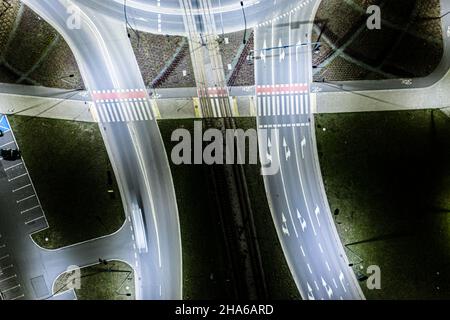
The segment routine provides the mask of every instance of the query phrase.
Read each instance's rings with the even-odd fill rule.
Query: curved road
[[[311,299],[356,299],[364,297],[348,262],[334,225],[325,194],[315,147],[314,122],[311,112],[310,84],[312,80],[311,71],[311,24],[320,1],[306,0],[302,1],[281,0],[277,1],[245,1],[248,25],[256,27],[255,38],[257,92],[259,113],[258,120],[260,135],[267,129],[274,137],[261,153],[264,160],[280,161],[280,170],[275,174],[265,176],[266,189],[274,220],[284,252],[297,285],[303,297]],[[141,282],[138,298],[151,299],[181,299],[181,253],[179,225],[174,192],[166,155],[143,82],[125,30],[123,2],[115,0],[66,0],[42,1],[24,0],[27,4],[54,26],[65,38],[74,52],[87,87],[91,91],[104,137],[119,183],[127,214],[135,222],[136,266]],[[129,1],[127,11],[130,24],[146,31],[176,34],[185,33],[175,1]],[[218,28],[230,32],[243,29],[242,9],[231,1],[222,0],[222,5],[227,9],[212,8],[218,17]],[[81,29],[69,29],[66,23],[69,16],[67,9],[75,4],[79,6],[82,19]],[[149,12],[158,8],[158,2],[165,13]],[[267,15],[273,15],[275,19],[264,22]],[[141,208],[144,216],[140,220]],[[260,141],[262,146],[268,143]]]
[[[164,147],[151,107],[149,98],[123,23],[107,17],[82,6],[78,7],[81,19],[80,29],[71,29],[67,22],[74,7],[74,2],[67,0],[41,1],[32,0],[23,1],[61,33],[72,49],[79,65],[84,81],[92,96],[101,129],[118,182],[127,218],[133,221],[133,240],[135,244],[135,260],[133,266],[136,270],[138,282],[136,295],[138,299],[182,299],[182,266],[180,232],[175,194],[169,166]]]

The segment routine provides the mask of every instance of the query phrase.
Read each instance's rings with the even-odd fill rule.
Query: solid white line
[[[12,141],[10,142],[9,142],[5,144],[0,146],[0,148],[6,147],[7,146],[11,144],[14,144],[15,142],[16,141]]]
[[[0,257],[0,261],[9,257],[11,255],[8,254],[2,257]]]
[[[113,102],[112,101],[111,105],[113,112],[118,122],[123,122],[124,120],[123,118],[118,111],[117,104]]]
[[[136,100],[133,102],[135,107],[138,114],[139,119],[140,121],[144,121],[145,120],[143,114],[142,115],[142,110],[140,106],[138,101]]]
[[[129,104],[125,102],[121,102],[122,107],[126,116],[127,122],[133,121],[134,119],[133,113],[132,112],[129,107]]]
[[[335,279],[333,278],[332,280],[334,285],[337,290],[338,286]]]
[[[100,103],[96,108],[100,116],[100,122],[106,122],[106,118],[102,108],[102,106]]]
[[[305,106],[304,101],[305,95],[302,94],[300,97],[301,105],[301,114],[306,114]]]
[[[309,264],[307,264],[308,269],[311,274],[313,273],[311,268]]]
[[[144,105],[142,101],[139,102],[141,112],[142,112],[144,118],[147,122],[149,119],[147,113],[146,113]]]
[[[299,113],[299,96],[297,95],[295,95],[295,108],[296,106],[295,110],[295,114],[298,115]]]
[[[112,122],[111,118],[110,117],[110,113],[109,115],[108,109],[106,104],[102,104],[102,106],[100,107],[102,107],[106,117],[106,122]]]
[[[321,243],[318,244],[321,254],[322,253],[323,254],[324,253]]]
[[[22,294],[14,298],[8,300],[12,301],[17,300],[24,297],[24,294]]]
[[[20,285],[17,285],[8,289],[4,290],[2,290],[2,293],[5,293],[13,290],[20,287],[22,285],[18,284]]]
[[[121,102],[115,102],[114,104],[117,109],[121,119],[121,121],[126,121],[126,118],[122,109],[122,107],[120,103]]]
[[[16,273],[15,275],[9,277],[4,279],[0,280],[0,283],[7,281],[14,278],[18,278],[17,277]]]
[[[306,257],[305,250],[304,252],[303,246],[300,246],[303,256]]]
[[[325,262],[327,268],[330,273],[331,271],[331,269],[329,265],[328,261]]]
[[[25,201],[30,199],[36,197],[36,194],[34,194],[30,196],[17,201],[15,202],[18,204]]]
[[[285,101],[286,97],[284,96],[285,95],[281,96],[281,114],[284,116],[286,113],[286,108]]]
[[[295,113],[295,105],[294,101],[295,99],[294,95],[292,95],[290,96],[291,104],[291,113],[289,114],[294,115]]]
[[[23,164],[23,162],[21,162],[17,164],[12,166],[5,169],[5,171],[8,171],[17,167]]]
[[[27,209],[23,211],[21,211],[21,215],[22,214],[29,212],[38,208],[40,208],[40,205],[36,205],[38,206],[35,206],[31,208]]]
[[[28,184],[24,186],[19,188],[12,191],[14,194],[16,192],[24,189],[31,186],[31,184]]]
[[[45,216],[41,216],[41,217],[36,218],[32,220],[25,222],[25,225],[28,225],[32,223],[41,219],[45,218]]]
[[[262,99],[263,111],[263,116],[267,116],[267,103],[266,98],[267,97],[263,96],[260,98]]]
[[[25,176],[27,176],[27,173],[23,173],[25,174],[22,174],[13,178],[8,180],[10,182],[14,181]]]
[[[149,116],[149,119],[152,120],[153,120],[153,114],[149,105],[149,102],[146,100],[144,101],[145,109],[147,112]]]

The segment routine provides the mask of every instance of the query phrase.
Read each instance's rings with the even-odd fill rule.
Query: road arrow
[[[322,276],[321,278],[323,287],[324,287],[326,291],[329,298],[331,298],[333,294],[333,290],[332,289],[326,282],[323,278]]]
[[[288,236],[290,236],[289,230],[287,226],[287,221],[284,215],[284,213],[282,213],[282,229],[284,234]]]
[[[306,146],[306,139],[304,136],[301,142],[301,147],[302,159],[305,159],[304,149]]]
[[[283,146],[285,150],[285,156],[287,162],[291,156],[291,152],[289,147],[284,137],[283,140]]]
[[[300,222],[302,229],[303,233],[305,229],[306,229],[307,225],[306,221],[301,215],[298,209],[297,210],[297,217]]]
[[[311,300],[315,300],[315,298],[313,294],[313,290],[307,281],[308,293],[308,299]]]

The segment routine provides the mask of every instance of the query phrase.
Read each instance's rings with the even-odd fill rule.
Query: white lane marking
[[[306,257],[305,250],[304,252],[303,246],[300,246],[303,257]]]
[[[325,262],[327,268],[330,273],[331,271],[331,269],[329,265],[328,261]]]
[[[295,114],[298,115],[299,113],[299,96],[297,95],[295,95]]]
[[[139,118],[140,121],[144,121],[145,119],[138,101],[136,99],[134,102],[134,105],[137,111]]]
[[[25,225],[28,225],[41,219],[44,219],[45,217],[46,216],[43,216],[36,218],[29,221],[25,222]]]
[[[16,273],[15,275],[9,277],[4,279],[0,280],[0,283],[7,281],[14,278],[18,278],[17,277]]]
[[[9,257],[11,255],[8,254],[6,255],[5,255],[2,257],[0,257],[0,261],[5,259]]]
[[[318,291],[320,290],[320,288],[317,283],[318,282],[314,281],[315,286]]]
[[[22,211],[19,213],[24,214],[28,212],[29,212],[38,208],[40,208],[40,205],[37,205],[33,207]]]
[[[117,109],[120,116],[121,121],[126,121],[126,117],[123,111],[123,110],[122,106],[120,102],[116,101],[114,104]]]
[[[21,162],[19,163],[7,168],[5,168],[5,171],[8,171],[17,167],[21,165],[23,165],[23,163]]]
[[[281,115],[283,115],[283,117],[286,113],[286,106],[285,101],[286,97],[284,95],[282,96],[281,97]]]
[[[146,99],[144,102],[145,111],[146,110],[148,114],[150,120],[153,120],[153,115],[148,102]]]
[[[311,268],[309,264],[307,264],[307,267],[311,275],[313,273]]]
[[[19,284],[15,286],[7,289],[6,290],[2,290],[2,293],[6,293],[20,287],[21,285]]]
[[[321,243],[318,243],[319,248],[321,253],[323,254],[324,253]]]
[[[9,142],[4,144],[0,146],[0,148],[2,148],[15,143],[15,141],[11,141]]]
[[[311,224],[312,229],[315,236],[317,236],[317,234],[315,228],[314,223],[313,221],[309,210],[307,210],[309,219]]]
[[[23,173],[25,174],[22,174],[13,178],[9,179],[8,182],[12,182],[23,177],[27,176],[27,173]]]
[[[14,193],[18,191],[22,190],[28,187],[31,187],[31,184],[27,184],[27,185],[21,187],[17,189],[14,189],[12,192]]]
[[[301,94],[299,100],[300,98],[300,103],[301,105],[300,110],[300,114],[306,114],[305,105],[304,101],[305,95]]]
[[[334,285],[337,290],[338,286],[336,282],[335,278],[332,279]]]
[[[132,116],[126,105],[122,102],[120,102],[121,110],[122,108],[126,121],[127,122],[128,122],[132,121]]]
[[[12,301],[17,300],[21,298],[25,297],[24,294],[22,294],[18,296],[11,299],[8,299]]]
[[[37,197],[36,194],[32,194],[34,195],[31,195],[27,197],[20,200],[16,201],[17,204],[19,204],[27,200]]]
[[[114,115],[117,120],[117,122],[122,122],[123,120],[123,119],[118,112],[116,107],[116,103],[112,102],[111,102],[110,106],[111,106],[112,111]]]

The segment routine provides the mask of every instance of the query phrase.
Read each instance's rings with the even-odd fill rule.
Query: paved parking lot
[[[25,164],[22,160],[8,161],[0,158],[0,185],[2,193],[12,199],[12,206],[4,207],[0,208],[1,219],[13,219],[15,224],[19,225],[21,230],[22,236],[28,236],[32,234],[48,227],[48,224],[27,169]],[[15,259],[18,254],[9,249],[8,238],[3,236],[6,232],[10,233],[12,230],[2,230],[7,224],[0,225],[0,299],[11,300],[26,298],[23,288],[23,283]],[[19,149],[6,117],[0,114],[0,129],[2,132],[0,139],[0,149]]]

